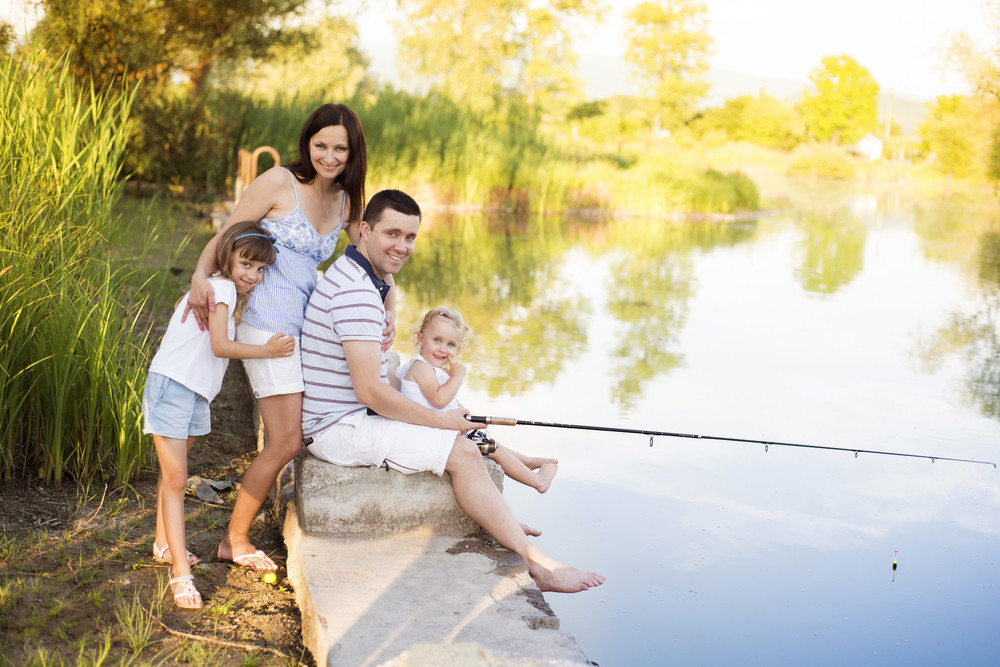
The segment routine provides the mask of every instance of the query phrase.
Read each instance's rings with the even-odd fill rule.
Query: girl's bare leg
[[[546,464],[558,464],[558,460],[553,458],[541,457],[529,457],[509,448],[506,449],[524,465],[531,470],[536,470]]]
[[[277,566],[267,555],[257,556],[257,549],[251,544],[249,536],[251,524],[282,468],[297,456],[302,446],[301,416],[302,412],[302,393],[269,396],[258,400],[258,406],[267,434],[267,442],[245,473],[234,507],[226,535],[218,549],[218,557],[258,570],[277,571]]]
[[[154,435],[154,442],[156,449],[161,473],[158,485],[160,492],[157,522],[162,522],[167,544],[172,555],[186,554],[184,499],[187,477],[187,451],[193,439],[183,440]],[[172,566],[172,574],[175,578],[191,574],[191,567],[187,558],[181,557],[176,559]],[[180,595],[176,600],[188,606],[201,605],[200,595]]]
[[[163,476],[162,473],[157,483],[157,501],[156,524],[154,543],[154,548],[159,547],[161,550],[163,546],[168,545],[167,538],[163,522],[162,495]],[[187,441],[187,447],[185,455],[189,452],[196,440],[197,436],[190,436]],[[198,557],[193,554],[188,557],[189,565],[193,565]],[[168,552],[173,559],[173,549],[168,548]],[[185,492],[186,490],[186,478],[185,480]],[[154,444],[156,437],[154,436]]]
[[[507,476],[521,483],[536,489],[540,493],[546,493],[557,470],[557,463],[545,463],[539,466],[537,472],[530,469],[522,461],[514,450],[501,446],[488,456],[499,464]]]

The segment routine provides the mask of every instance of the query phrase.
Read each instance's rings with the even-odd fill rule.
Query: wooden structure
[[[280,165],[280,156],[275,148],[268,146],[261,146],[251,152],[241,148],[238,153],[238,170],[234,188],[234,204],[238,202],[249,183],[253,181],[258,174],[258,159],[261,153],[268,153],[272,158],[275,166]]]

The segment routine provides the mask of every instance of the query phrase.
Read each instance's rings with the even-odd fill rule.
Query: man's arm
[[[417,404],[380,379],[381,359],[381,348],[379,342],[366,340],[349,340],[342,342],[356,396],[361,403],[384,417],[419,425],[464,433],[474,428],[485,428],[486,424],[477,424],[466,420],[462,410],[453,410],[446,412],[436,412]]]

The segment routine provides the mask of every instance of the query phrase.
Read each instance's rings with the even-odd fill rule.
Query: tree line
[[[677,135],[699,141],[715,137],[786,151],[814,142],[846,147],[868,133],[907,149],[909,159],[923,160],[943,174],[979,181],[1000,178],[1000,102],[997,94],[998,66],[995,54],[977,52],[967,36],[956,39],[948,61],[970,78],[970,95],[944,97],[931,104],[917,138],[902,139],[900,128],[879,118],[879,86],[867,70],[847,53],[825,56],[810,74],[811,88],[796,102],[763,94],[731,98],[716,108],[704,108],[713,39],[704,0],[656,0],[636,3],[625,13],[624,58],[642,91],[641,96],[587,101],[578,71],[573,36],[596,26],[607,8],[607,0],[396,0],[400,18],[395,23],[400,72],[424,91],[484,117],[514,108],[547,136],[587,142],[599,150],[619,151],[623,144],[650,136]],[[288,104],[288,100],[368,100],[393,91],[373,80],[359,45],[356,11],[344,2],[320,8],[304,0],[37,0],[43,15],[27,40],[96,88],[139,86],[125,170],[140,179],[218,190],[228,183],[237,148],[257,135],[253,118],[263,105]],[[16,36],[11,26],[0,26],[0,42],[8,56],[16,53]]]

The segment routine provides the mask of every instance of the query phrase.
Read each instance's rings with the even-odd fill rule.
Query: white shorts
[[[259,399],[275,395],[302,393],[304,389],[299,338],[295,336],[295,349],[293,355],[286,357],[251,359],[244,359],[243,364],[255,396]],[[242,343],[256,345],[264,345],[275,334],[241,322],[236,328],[236,340]]]
[[[359,415],[360,418],[348,419],[354,423],[339,423],[312,437],[313,441],[308,447],[309,452],[322,460],[342,466],[380,466],[384,464],[406,474],[427,471],[442,475],[456,439],[460,434],[456,432],[411,424],[379,416]]]

